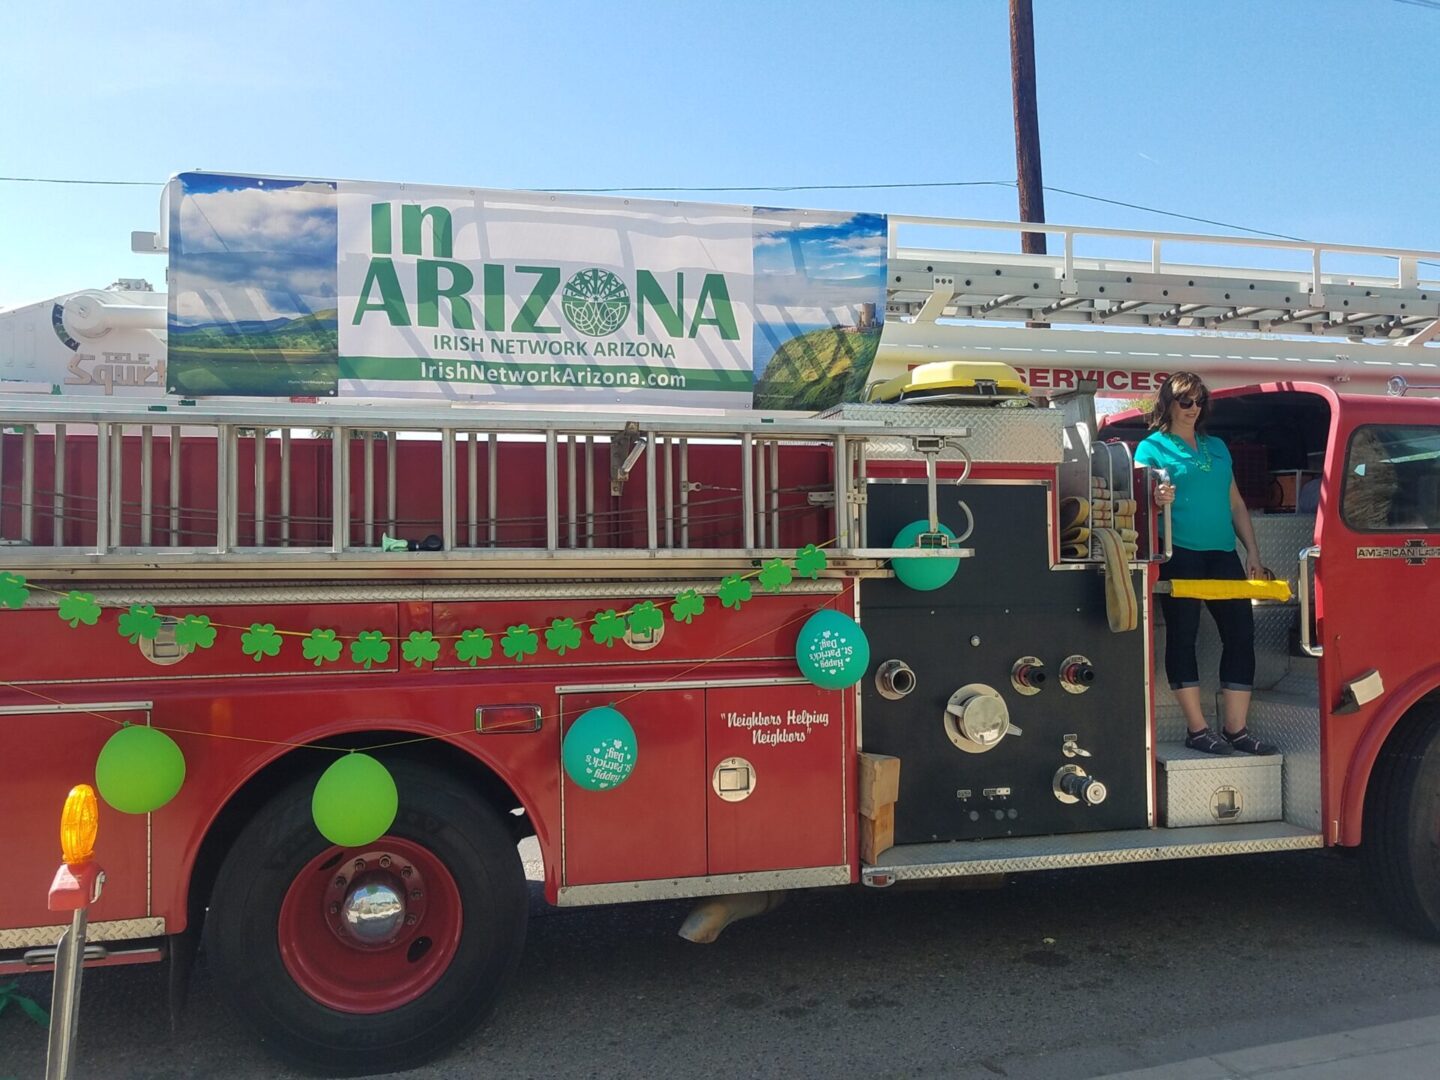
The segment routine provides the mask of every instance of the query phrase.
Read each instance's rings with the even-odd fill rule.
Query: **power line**
[[[7,182],[66,185],[117,186],[142,186],[155,187],[164,186],[164,182],[141,181],[35,177],[0,176],[0,181]]]
[[[768,192],[818,191],[833,190],[865,190],[949,188],[988,186],[1016,187],[1015,181],[1006,180],[984,180],[980,181],[955,181],[887,183],[791,185],[709,186],[653,186],[586,188],[568,187],[564,188],[534,189],[541,191],[598,194],[636,192],[653,193],[710,193],[759,191]]]
[[[1064,194],[1083,199],[1147,212],[1175,218],[1253,234],[1260,236],[1303,243],[1312,242],[1302,238],[1220,221],[1108,198],[1047,185],[1045,190]]]

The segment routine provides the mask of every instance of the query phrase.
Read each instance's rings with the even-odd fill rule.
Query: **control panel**
[[[913,590],[897,579],[866,580],[862,585],[861,618],[871,645],[872,667],[861,685],[863,749],[901,758],[900,796],[895,809],[897,843],[1051,834],[1146,827],[1150,817],[1145,622],[1136,631],[1114,634],[1107,625],[1102,571],[1091,564],[1050,565],[1048,485],[1031,482],[993,482],[940,489],[939,518],[953,529],[969,527],[968,515],[957,504],[962,494],[975,523],[967,545],[976,550],[947,585],[930,591]],[[878,482],[868,488],[869,534],[881,543],[928,512],[923,486]]]

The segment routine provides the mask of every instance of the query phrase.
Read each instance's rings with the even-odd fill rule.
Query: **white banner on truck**
[[[177,177],[171,198],[170,392],[190,395],[320,396],[555,403],[632,403],[727,408],[817,408],[855,397],[869,373],[883,322],[886,264],[886,219],[879,215],[344,181],[291,180],[192,173]]]

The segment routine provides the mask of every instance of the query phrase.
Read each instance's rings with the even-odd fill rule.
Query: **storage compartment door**
[[[613,789],[601,791],[585,790],[563,775],[564,884],[569,886],[701,876],[705,875],[705,738],[702,689],[564,696],[562,703],[562,735],[586,709],[612,705],[628,719],[636,734],[636,762],[630,777]]]
[[[95,785],[95,762],[107,739],[120,728],[97,715],[69,709],[0,715],[0,760],[4,761],[5,777],[0,785],[0,862],[4,868],[5,891],[0,910],[0,929],[69,924],[69,913],[47,910],[48,890],[60,862],[60,816],[70,788],[77,784]],[[148,816],[118,812],[100,801],[95,859],[107,876],[101,898],[90,910],[91,922],[134,919],[148,916]],[[94,711],[110,719],[143,725],[149,722],[147,711],[99,706]]]
[[[847,763],[845,692],[823,690],[806,683],[711,689],[707,691],[705,712],[709,739],[705,793],[708,800],[709,871],[712,875],[839,865],[846,862],[847,786],[853,782]]]

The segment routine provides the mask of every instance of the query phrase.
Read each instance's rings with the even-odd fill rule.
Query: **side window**
[[[1440,427],[1388,425],[1368,425],[1356,428],[1347,450],[1341,505],[1342,517],[1347,525],[1356,531],[1423,531],[1440,529]]]

